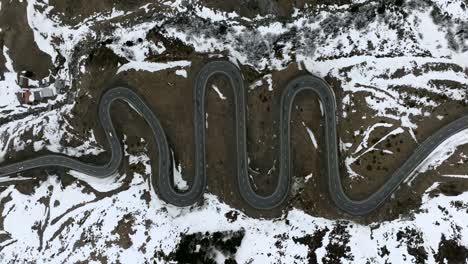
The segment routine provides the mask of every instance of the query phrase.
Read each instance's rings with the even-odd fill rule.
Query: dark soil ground
[[[6,64],[6,59],[2,52],[0,55],[0,80],[3,80],[4,78],[4,72],[6,71],[5,62]],[[3,32],[0,32],[0,48],[3,52],[4,48],[4,36]]]
[[[203,0],[202,2],[209,7],[223,10],[229,12],[235,12],[243,16],[251,18],[259,15],[263,16],[268,15],[274,15],[280,18],[286,19],[294,12],[294,8],[304,8],[305,5],[314,6],[321,5],[350,4],[351,0],[279,0],[275,1],[263,0],[237,0],[233,1],[213,0]]]
[[[89,85],[88,89],[82,90],[83,94],[78,95],[78,103],[73,113],[81,118],[71,119],[73,126],[83,133],[92,129],[97,132],[98,141],[105,142],[104,136],[95,117],[99,97],[106,88],[124,84],[135,89],[151,106],[163,125],[171,147],[174,151],[176,162],[181,165],[183,177],[190,182],[194,173],[193,118],[192,86],[197,71],[207,60],[204,56],[197,54],[188,54],[187,59],[193,62],[188,71],[188,78],[183,78],[174,74],[172,70],[153,73],[137,71],[130,71],[114,76],[119,58],[105,47],[100,47],[93,54],[92,59],[87,66],[87,73],[81,80],[82,85]],[[243,208],[250,214],[259,214],[245,205],[237,191],[237,184],[234,174],[236,170],[234,161],[235,157],[233,137],[234,126],[232,92],[227,81],[221,76],[216,76],[207,86],[211,87],[214,83],[228,99],[220,100],[214,89],[207,89],[206,104],[208,126],[207,131],[208,191],[218,195],[227,203],[239,208]],[[268,92],[266,84],[249,92],[248,100],[249,110],[248,114],[249,126],[248,135],[252,174],[259,193],[270,193],[276,186],[277,170],[271,168],[277,158],[277,117],[276,110],[279,103],[279,95],[287,81],[278,80],[288,80],[300,73],[293,67],[281,73],[273,73],[273,81],[282,85],[273,86],[273,92]],[[300,119],[309,127],[313,128],[314,121],[320,117],[320,111],[316,99],[314,104],[306,103],[307,97],[315,98],[308,94],[298,99],[299,106],[293,113],[293,128],[294,155],[296,159],[312,161],[296,167],[299,175],[306,176],[318,159],[319,155],[315,155],[309,150],[315,150]],[[143,120],[126,106],[120,104],[115,106],[113,115],[117,130],[122,131],[127,135],[127,141],[131,148],[143,137],[153,146],[153,140]],[[272,212],[262,212],[259,216],[269,217],[282,214],[282,207]],[[155,149],[151,147],[150,156],[155,161],[157,157]],[[157,171],[157,164],[154,164],[154,171]],[[308,148],[298,147],[305,144]],[[269,176],[268,171],[272,172]]]
[[[13,59],[13,66],[16,72],[27,70],[34,72],[33,79],[41,79],[49,75],[49,70],[53,68],[53,65],[50,56],[39,49],[34,41],[33,33],[28,24],[26,14],[27,1],[14,1],[7,4],[2,4],[0,11],[0,46],[6,45],[9,50],[8,54]],[[2,62],[3,52],[0,56],[0,73],[1,69],[4,65]]]

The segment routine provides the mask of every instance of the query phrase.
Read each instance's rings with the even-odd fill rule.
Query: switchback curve
[[[421,144],[399,169],[381,186],[379,190],[363,200],[358,201],[350,199],[343,190],[340,175],[339,167],[337,135],[336,99],[332,89],[320,78],[310,75],[300,76],[289,83],[282,94],[280,107],[280,165],[278,183],[273,193],[267,196],[258,195],[253,189],[249,181],[248,172],[245,111],[246,107],[244,81],[239,70],[232,63],[221,61],[214,61],[205,65],[197,75],[194,92],[195,107],[194,116],[195,138],[195,175],[192,185],[187,192],[179,192],[174,187],[170,166],[170,149],[163,129],[159,121],[143,100],[134,92],[127,88],[119,87],[108,90],[102,97],[99,106],[99,119],[104,130],[111,149],[111,160],[103,166],[86,164],[71,158],[59,155],[49,155],[0,167],[0,177],[40,167],[57,166],[78,171],[101,179],[115,174],[122,160],[122,147],[113,126],[110,114],[111,104],[118,100],[126,102],[142,116],[150,127],[157,144],[158,158],[158,175],[155,188],[162,199],[177,206],[188,206],[201,199],[206,187],[205,130],[205,116],[204,101],[207,82],[214,74],[223,74],[228,78],[234,94],[238,188],[243,199],[254,208],[265,210],[276,207],[286,199],[290,188],[292,169],[290,135],[290,120],[292,106],[295,98],[301,91],[310,90],[317,94],[324,108],[325,152],[326,157],[328,185],[330,196],[338,208],[352,215],[365,215],[379,207],[414,170],[430,155],[433,150],[449,137],[468,128],[468,116],[458,119],[441,129]]]

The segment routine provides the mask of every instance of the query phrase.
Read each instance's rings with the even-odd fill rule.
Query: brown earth
[[[3,53],[4,52],[0,53],[0,80],[3,80],[4,78],[4,72],[6,71],[5,62],[6,64],[6,59]],[[4,35],[3,31],[1,32],[0,33],[0,50],[4,51]]]
[[[108,7],[113,7],[119,10],[126,10],[124,11],[132,10],[143,5],[151,1],[140,0],[136,1],[114,1],[108,0],[100,1],[96,0],[88,1],[61,1],[53,0],[49,2],[51,6],[53,6],[57,14],[61,13],[64,16],[72,17],[78,20],[82,20],[98,13],[104,13],[112,10]]]
[[[105,88],[124,84],[135,89],[150,105],[163,124],[170,146],[174,151],[176,162],[181,165],[183,177],[190,182],[194,173],[193,161],[194,157],[193,136],[193,84],[196,72],[208,60],[197,54],[191,54],[186,58],[192,62],[192,66],[188,69],[188,79],[175,75],[172,70],[152,73],[137,71],[124,72],[114,77],[119,59],[108,48],[101,47],[93,53],[92,59],[87,66],[87,74],[81,78],[81,86],[90,88],[80,90],[84,94],[79,94],[77,99],[78,103],[72,113],[77,117],[70,121],[80,134],[93,129],[99,142],[106,142],[95,116],[99,98]],[[218,195],[227,203],[239,208],[244,208],[245,204],[237,191],[237,182],[235,176],[234,127],[232,92],[226,80],[222,77],[217,76],[207,86],[211,87],[214,83],[228,99],[220,100],[214,89],[207,89],[206,100],[207,119],[208,125],[207,131],[208,191]],[[277,158],[277,126],[268,125],[277,119],[276,111],[281,91],[288,80],[299,73],[293,67],[279,74],[273,73],[274,84],[279,79],[283,80],[278,87],[273,86],[273,92],[267,91],[266,83],[261,87],[249,91],[248,101],[249,109],[248,113],[249,126],[248,135],[252,174],[255,174],[255,185],[259,187],[259,193],[270,193],[276,184],[277,171],[273,169],[271,175],[267,174]],[[297,127],[293,133],[294,155],[297,160],[311,160],[312,162],[302,163],[304,167],[296,167],[297,174],[304,176],[310,171],[311,165],[316,162],[319,155],[312,155],[308,148],[300,148],[300,144],[313,148],[304,126],[300,120],[304,120],[307,126],[313,128],[313,120],[319,116],[320,111],[317,103],[297,108],[293,113],[293,127]],[[154,147],[154,142],[143,120],[135,113],[121,104],[114,106],[113,116],[117,131],[125,131],[130,147],[136,145],[141,136]],[[157,156],[152,146],[149,153],[151,160],[156,160]],[[261,216],[272,216],[281,213],[280,209]],[[297,103],[302,104],[307,99],[300,96]],[[157,164],[153,164],[153,171],[157,171]],[[249,213],[255,214],[250,208],[245,208]],[[105,154],[99,160],[108,159]]]
[[[53,70],[53,65],[50,56],[39,49],[34,41],[34,36],[32,31],[28,24],[26,12],[27,2],[25,1],[1,1],[0,18],[0,48],[2,42],[9,50],[8,54],[13,59],[13,66],[16,72],[27,70],[35,74],[31,77],[34,79],[41,79],[47,77],[49,74],[49,70]],[[0,56],[0,73],[4,63],[2,63],[3,52]]]
[[[258,15],[264,16],[267,15],[273,15],[283,19],[288,17],[294,12],[294,8],[304,8],[306,4],[310,7],[314,7],[320,5],[350,4],[352,2],[348,0],[279,0],[275,1],[265,0],[237,0],[233,1],[213,0],[203,0],[202,2],[207,6],[213,8],[220,9],[227,12],[235,12],[242,16],[252,18]]]
[[[314,7],[320,5],[351,4],[351,1],[347,0],[279,0],[275,1],[263,0],[236,0],[232,1],[212,0],[203,0],[199,2],[207,7],[219,9],[228,12],[235,12],[242,16],[253,18],[258,15],[266,16],[267,15],[272,15],[283,19],[287,18],[294,12],[294,8],[304,8],[306,3],[309,7]],[[116,1],[109,0],[101,1],[97,0],[87,1],[80,0],[76,1],[65,1],[51,0],[50,5],[54,6],[54,10],[52,10],[52,14],[62,16],[67,23],[76,24],[80,22],[84,19],[98,13],[110,12],[110,6],[114,7],[119,10],[128,11],[134,11],[146,4],[156,5],[153,1],[145,0],[138,0],[126,1],[122,0]]]
[[[352,169],[364,177],[352,180],[346,173],[342,173],[342,180],[345,191],[354,199],[364,199],[376,191],[401,164],[409,157],[419,144],[436,131],[451,122],[465,115],[468,109],[467,103],[457,101],[412,87],[393,87],[401,91],[422,96],[426,96],[441,105],[434,109],[423,106],[423,110],[432,113],[427,117],[411,117],[419,127],[414,131],[417,141],[416,143],[408,131],[392,136],[376,145],[377,150],[371,151],[361,157],[357,162],[352,165]],[[438,177],[442,174],[450,174],[448,168],[459,167],[453,174],[464,174],[462,170],[468,168],[463,164],[455,164],[459,159],[460,153],[468,151],[468,146],[463,146],[436,171],[431,170],[418,176],[411,187],[402,185],[396,195],[370,216],[363,219],[365,222],[380,219],[392,219],[406,213],[411,209],[419,207],[422,194],[435,181],[443,182],[450,181],[450,179]],[[366,93],[354,93],[355,113],[349,109],[345,109],[348,118],[340,120],[340,138],[345,142],[354,142],[348,153],[354,152],[363,135],[363,131],[374,124],[381,122],[395,124],[391,127],[381,127],[376,129],[369,139],[369,145],[376,143],[384,136],[399,126],[399,122],[387,118],[375,117],[373,111],[369,109],[365,101],[365,97],[371,95]],[[399,78],[407,74],[419,75],[428,71],[442,71],[451,70],[463,73],[463,69],[459,65],[447,64],[435,64],[428,63],[414,69],[410,72],[405,73],[403,68],[398,76],[388,76],[388,78]],[[468,183],[464,181],[458,181],[457,190],[468,190]],[[460,83],[443,82],[446,89],[459,88]],[[329,79],[329,83],[336,89],[340,89],[338,82]],[[405,106],[414,107],[414,102],[405,99]],[[395,154],[390,155],[383,153],[382,149],[391,151]],[[346,167],[342,167],[341,172],[346,171]],[[359,132],[356,137],[354,130]],[[444,116],[441,120],[437,116]]]

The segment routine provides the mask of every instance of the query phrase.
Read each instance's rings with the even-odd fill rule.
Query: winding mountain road
[[[103,166],[90,165],[62,155],[48,155],[5,166],[0,168],[0,177],[6,176],[35,168],[57,166],[66,168],[99,178],[109,177],[117,172],[123,157],[122,148],[111,119],[110,110],[112,103],[116,101],[123,101],[127,103],[144,118],[151,129],[157,144],[159,170],[155,188],[162,199],[177,206],[188,206],[200,200],[206,188],[205,117],[204,101],[207,82],[214,74],[221,74],[227,77],[234,92],[237,162],[237,178],[239,191],[244,200],[253,207],[262,210],[266,210],[276,207],[284,201],[289,193],[292,174],[290,123],[291,111],[295,97],[302,91],[311,90],[317,94],[324,108],[325,153],[326,157],[328,186],[330,195],[337,207],[352,215],[364,215],[370,213],[382,204],[395,190],[431,153],[435,148],[452,135],[468,128],[468,116],[458,119],[441,129],[421,144],[400,168],[396,170],[380,189],[365,199],[358,201],[350,199],[343,190],[340,175],[337,136],[336,99],[332,89],[320,78],[310,75],[301,76],[291,81],[282,94],[280,108],[280,163],[278,183],[273,193],[267,196],[258,195],[252,188],[249,179],[246,128],[246,110],[244,81],[238,68],[229,62],[221,61],[214,61],[205,65],[198,74],[195,85],[194,93],[195,107],[194,116],[195,138],[195,174],[192,185],[188,191],[180,192],[175,189],[171,172],[170,149],[163,129],[159,121],[144,101],[134,92],[127,88],[119,87],[108,90],[102,97],[99,106],[99,119],[104,130],[111,149],[111,160]]]

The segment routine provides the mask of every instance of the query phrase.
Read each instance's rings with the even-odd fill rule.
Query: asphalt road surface
[[[111,149],[111,160],[103,166],[86,164],[71,158],[59,155],[48,155],[9,165],[0,168],[0,178],[35,168],[57,166],[81,172],[94,177],[103,178],[108,177],[116,173],[121,163],[123,155],[120,141],[117,137],[110,115],[111,104],[118,100],[126,102],[146,120],[156,140],[158,155],[158,176],[154,181],[157,192],[162,199],[177,206],[189,206],[200,200],[206,188],[205,117],[204,101],[207,82],[214,74],[221,74],[227,77],[234,92],[237,159],[237,176],[239,192],[245,201],[253,207],[262,210],[267,210],[278,206],[287,198],[290,188],[293,171],[291,157],[290,117],[295,96],[305,90],[312,90],[318,95],[324,110],[325,153],[326,157],[328,185],[330,196],[338,208],[352,215],[366,215],[380,206],[397,188],[407,177],[411,176],[417,167],[430,155],[433,150],[449,137],[468,128],[468,116],[458,119],[438,131],[422,143],[419,146],[400,168],[396,170],[380,189],[365,199],[357,201],[349,198],[343,190],[340,177],[339,164],[336,109],[336,99],[332,89],[320,78],[310,75],[300,76],[290,82],[281,97],[280,124],[280,159],[279,178],[275,190],[268,196],[260,196],[253,190],[249,180],[247,154],[245,87],[243,78],[238,68],[229,62],[221,61],[214,61],[205,65],[198,74],[195,85],[194,93],[195,107],[194,116],[195,138],[195,176],[189,191],[181,192],[175,188],[171,171],[171,160],[170,149],[163,129],[159,121],[144,101],[134,92],[128,88],[118,87],[109,90],[102,96],[99,107],[99,119],[104,130]]]

